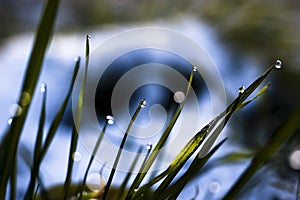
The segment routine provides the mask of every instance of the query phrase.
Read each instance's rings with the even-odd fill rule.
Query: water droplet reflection
[[[44,83],[42,83],[40,89],[40,90],[42,93],[46,92],[47,88],[46,84]]]
[[[278,70],[279,69],[282,67],[282,62],[279,60],[277,60],[275,64],[275,66]]]
[[[12,117],[16,117],[21,115],[22,111],[22,109],[20,105],[16,104],[12,104],[9,109],[9,112]]]
[[[186,97],[184,93],[181,91],[177,91],[176,93],[175,91],[173,98],[176,103],[180,103],[184,102]]]
[[[152,148],[152,144],[150,143],[148,144],[147,144],[146,148],[147,150],[151,150]]]
[[[140,190],[138,189],[134,189],[134,192],[138,192]]]
[[[141,105],[142,108],[146,107],[146,100],[142,100],[140,105]]]
[[[101,181],[102,179],[101,175],[98,173],[90,173],[87,177],[86,183],[88,188],[92,191],[96,192],[102,189],[103,186]]]
[[[194,66],[193,69],[193,71],[197,71],[197,67]]]
[[[239,89],[239,93],[244,93],[245,89],[244,85],[242,85]]]
[[[11,125],[13,120],[11,117],[7,122],[10,126]]]
[[[114,124],[114,118],[112,116],[108,115],[107,117],[106,115],[107,123],[111,125]]]
[[[80,161],[82,157],[80,153],[78,152],[74,152],[72,155],[72,159],[76,162]]]
[[[26,92],[22,92],[20,98],[19,102],[21,106],[26,106],[30,103],[31,99],[31,98],[30,94]]]
[[[209,190],[210,192],[215,194],[219,192],[221,187],[220,183],[216,181],[214,181],[210,183],[209,186]]]
[[[74,58],[75,62],[76,62],[80,61],[80,57],[78,56],[77,56]]]
[[[293,168],[295,170],[300,170],[300,150],[296,150],[292,152],[289,158],[289,163],[292,169]]]

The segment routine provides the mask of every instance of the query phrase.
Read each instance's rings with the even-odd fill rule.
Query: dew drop
[[[300,170],[300,150],[296,150],[292,152],[289,158],[289,161],[290,167],[294,169],[295,170]]]
[[[275,64],[275,66],[278,70],[279,69],[282,67],[282,62],[279,60],[277,60]]]
[[[176,93],[175,91],[173,98],[176,103],[180,103],[184,102],[186,97],[184,93],[181,91],[177,91]]]
[[[239,93],[244,93],[245,89],[244,85],[242,85],[239,89]]]
[[[87,177],[86,184],[88,188],[92,191],[96,192],[102,189],[104,187],[101,184],[101,180],[102,178],[100,174],[98,173],[90,173]]]
[[[215,181],[214,181],[210,183],[209,186],[209,190],[210,192],[215,194],[218,193],[221,187],[219,182]]]
[[[44,93],[45,93],[47,89],[47,85],[44,83],[42,83],[40,89],[41,92]]]
[[[74,58],[75,62],[81,61],[80,60],[80,56],[77,56]]]
[[[85,36],[88,38],[86,39],[91,39],[91,36],[89,35]]]
[[[150,143],[148,143],[146,147],[147,150],[151,150],[152,148],[152,144]]]
[[[142,100],[140,104],[141,108],[142,108],[146,107],[146,103],[147,105],[146,100]]]
[[[193,71],[197,71],[197,67],[193,66]]]
[[[29,93],[27,92],[22,92],[20,98],[19,102],[21,106],[27,106],[30,102],[31,101],[31,97]]]
[[[11,125],[13,120],[11,117],[7,122],[10,126]]]
[[[72,159],[76,162],[80,161],[82,157],[80,153],[78,152],[74,152],[72,155]]]
[[[107,123],[111,125],[114,124],[114,117],[113,117],[109,115],[106,116],[107,122]]]
[[[134,189],[134,192],[138,192],[139,191],[138,187],[137,189]]]
[[[12,117],[16,117],[21,115],[22,111],[22,109],[20,105],[18,104],[12,104],[9,109],[9,112]]]

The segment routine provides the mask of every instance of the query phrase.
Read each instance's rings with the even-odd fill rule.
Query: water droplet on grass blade
[[[145,99],[143,100],[142,100],[140,104],[141,108],[142,108],[146,107],[146,103],[147,104]]]
[[[80,161],[82,156],[81,155],[79,152],[74,152],[72,155],[72,159],[76,162]]]
[[[80,56],[77,56],[74,58],[75,62],[81,61],[80,60]]]
[[[19,102],[21,106],[27,106],[30,102],[31,101],[31,97],[29,93],[27,92],[22,92],[20,98]]]
[[[193,69],[193,71],[197,71],[197,67],[194,66]]]
[[[44,83],[42,83],[40,89],[40,90],[42,93],[46,92],[47,88],[46,84]]]
[[[114,118],[112,116],[108,115],[106,116],[107,122],[107,123],[111,125],[114,124]]]
[[[289,163],[292,169],[293,168],[295,170],[300,170],[300,150],[296,150],[292,152],[289,158]]]
[[[11,117],[7,122],[10,126],[13,120]]]
[[[151,150],[152,148],[152,144],[150,143],[148,143],[146,147],[147,150]]]
[[[220,188],[221,187],[219,182],[215,181],[214,181],[210,183],[209,186],[209,190],[210,192],[215,194],[219,192]]]
[[[9,112],[12,117],[16,117],[21,115],[22,111],[22,109],[20,105],[18,104],[12,104],[9,109]]]
[[[175,91],[173,98],[176,103],[180,103],[184,102],[185,98],[186,98],[185,94],[181,91],[177,91],[176,93]]]
[[[245,89],[244,85],[242,85],[239,89],[239,93],[244,93]]]
[[[275,68],[280,69],[282,66],[282,62],[279,60],[277,60],[275,64]]]

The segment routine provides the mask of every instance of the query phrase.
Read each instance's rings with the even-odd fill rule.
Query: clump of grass
[[[43,142],[44,128],[46,117],[46,108],[47,92],[44,84],[43,89],[43,98],[36,140],[31,167],[31,175],[27,190],[24,196],[25,199],[66,199],[70,198],[81,199],[124,199],[128,200],[135,199],[176,199],[185,187],[199,172],[215,153],[226,141],[225,139],[211,149],[211,147],[233,114],[249,104],[266,91],[270,84],[264,85],[253,98],[247,100],[250,95],[260,86],[272,70],[281,66],[279,61],[270,67],[247,88],[240,88],[238,95],[226,109],[212,120],[198,132],[194,136],[184,147],[170,164],[167,169],[145,182],[146,175],[156,159],[159,152],[166,142],[180,114],[185,102],[182,102],[173,117],[157,144],[153,148],[149,146],[147,154],[141,166],[132,183],[128,183],[132,175],[131,171],[137,164],[138,156],[134,160],[127,175],[119,188],[111,187],[115,172],[128,134],[140,110],[144,105],[144,99],[138,106],[129,124],[122,141],[106,185],[98,192],[89,191],[85,185],[88,173],[106,130],[107,122],[99,136],[90,159],[84,176],[81,182],[73,185],[71,179],[73,167],[72,155],[76,150],[78,139],[78,127],[73,127],[69,152],[67,173],[65,183],[60,188],[56,188],[57,195],[53,190],[45,191],[39,176],[40,166],[55,136],[64,114],[72,92],[80,64],[80,59],[76,59],[74,71],[67,94],[52,122]],[[51,35],[57,11],[59,0],[47,1],[36,35],[36,38],[26,71],[19,101],[22,111],[20,115],[13,118],[12,122],[1,143],[0,150],[0,199],[5,199],[8,185],[10,185],[10,198],[15,200],[17,171],[16,166],[17,160],[16,153],[18,149],[18,145],[24,125],[25,120],[28,114],[28,109],[36,87],[46,49]],[[251,163],[224,197],[224,199],[232,199],[236,197],[244,186],[250,179],[271,157],[285,140],[293,134],[299,126],[300,108],[298,108],[274,135],[266,145],[254,155]],[[86,39],[86,48],[85,71],[79,94],[75,118],[75,124],[80,124],[89,57],[89,35]],[[186,96],[188,95],[196,69],[192,68],[186,91]],[[183,174],[179,174],[183,167],[198,151],[200,156],[195,156],[190,164]],[[137,155],[141,152],[143,147],[141,145]],[[152,186],[159,182],[157,188]]]

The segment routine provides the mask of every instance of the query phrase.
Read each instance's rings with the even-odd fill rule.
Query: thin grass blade
[[[130,130],[131,130],[132,126],[138,115],[141,109],[146,106],[146,101],[144,100],[142,100],[137,108],[134,113],[130,121],[126,131],[121,142],[116,158],[114,162],[113,167],[110,174],[105,190],[102,199],[104,200],[107,198],[108,192],[110,188],[110,186],[112,182],[116,169],[117,166],[119,162],[121,155],[122,152],[128,135]]]
[[[87,167],[85,172],[83,180],[78,190],[78,194],[80,194],[78,200],[80,200],[82,198],[82,194],[84,186],[85,185],[88,174],[89,171],[95,156],[98,150],[102,140],[108,124],[108,119],[105,123],[103,128],[97,140],[96,144],[94,148],[91,156]]]
[[[46,105],[47,93],[47,89],[46,84],[42,84],[41,87],[41,91],[43,95],[43,99],[41,108],[41,112],[40,117],[38,129],[36,141],[35,145],[34,152],[33,164],[31,168],[31,174],[30,181],[28,186],[27,191],[24,198],[25,200],[29,200],[33,199],[34,191],[36,183],[36,180],[39,175],[40,163],[38,160],[38,159],[40,155],[42,143],[44,128],[46,116]]]
[[[129,190],[129,192],[126,198],[127,200],[131,199],[135,189],[138,188],[145,176],[147,172],[150,168],[157,157],[160,150],[163,146],[167,140],[167,139],[177,120],[183,108],[185,101],[183,101],[180,105],[180,106],[176,112],[170,123],[162,135],[151,154],[150,154],[148,159],[144,165],[142,171],[136,177],[132,185]],[[187,88],[186,94],[185,96],[187,97],[190,90],[194,75],[194,66],[191,71]]]
[[[18,117],[14,119],[10,127],[9,132],[5,136],[0,146],[0,174],[1,178],[0,183],[0,199],[4,199],[6,195],[6,191],[8,178],[10,173],[9,171],[13,166],[13,161],[16,156],[17,149],[19,141],[31,101],[30,99],[34,96],[34,91],[41,71],[42,65],[47,47],[52,33],[57,12],[59,3],[59,0],[51,0],[46,3],[44,10],[41,17],[37,31],[36,30],[35,40],[26,70],[24,80],[22,84],[21,94],[19,98],[19,104],[22,109],[22,114]],[[28,98],[26,103],[23,102],[25,93]]]
[[[291,135],[295,133],[295,132],[300,126],[299,122],[300,116],[300,107],[298,107],[291,115],[281,127],[276,131],[274,135],[270,140],[261,150],[257,152],[251,163],[227,193],[224,197],[223,199],[225,200],[234,199],[249,180],[271,157],[279,148]]]
[[[74,161],[72,157],[74,152],[76,151],[78,140],[78,131],[80,130],[80,126],[82,115],[83,106],[84,100],[84,96],[86,87],[86,83],[88,70],[89,58],[90,38],[90,36],[86,36],[86,46],[85,65],[82,83],[81,84],[78,99],[77,105],[74,118],[75,122],[73,126],[71,142],[69,154],[68,163],[67,173],[64,185],[63,199],[66,200],[68,196],[70,186],[71,182],[71,178],[72,174]]]
[[[55,135],[59,126],[62,121],[63,116],[66,110],[69,100],[71,96],[76,78],[80,65],[80,57],[77,57],[75,61],[75,66],[71,81],[68,91],[63,101],[63,102],[54,118],[47,133],[45,141],[40,153],[38,161],[41,162],[46,154]]]
[[[201,158],[197,156],[196,156],[191,164],[185,173],[173,184],[166,189],[162,194],[162,196],[157,200],[162,199],[164,199],[164,197],[168,197],[170,194],[170,199],[176,199],[187,184],[189,181],[196,177],[199,172],[202,168],[207,162],[214,154],[224,143],[226,140],[227,139],[223,139],[220,143],[215,146],[205,157]]]
[[[137,163],[139,157],[142,151],[143,147],[142,145],[141,145],[138,150],[133,162],[132,163],[129,170],[124,179],[118,190],[118,194],[116,196],[116,200],[120,200],[124,198],[126,196],[126,192],[125,190],[128,183],[129,179],[132,174],[132,172],[134,169]]]

